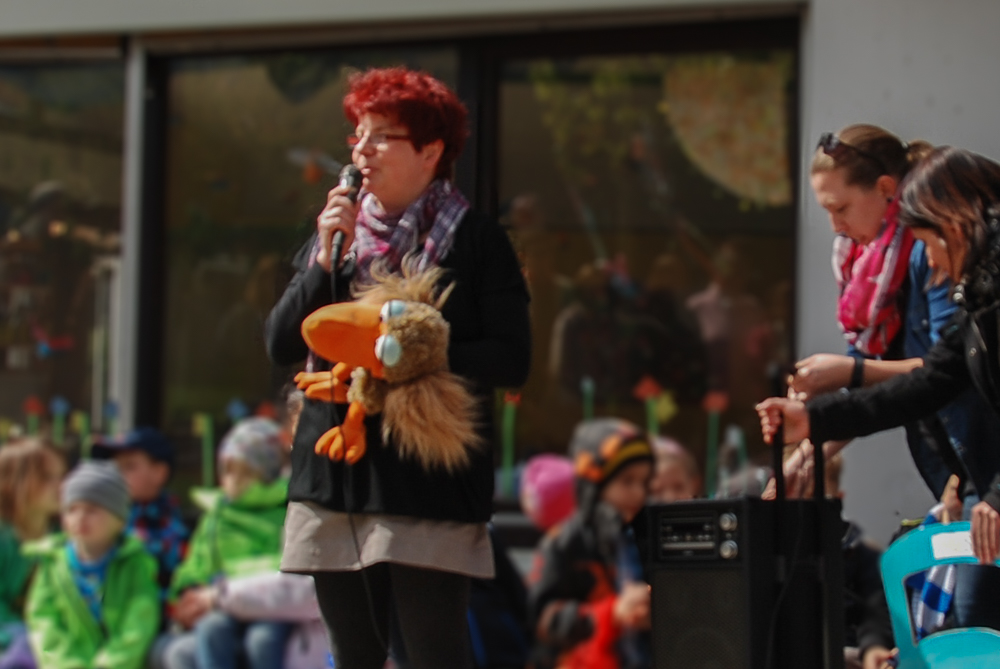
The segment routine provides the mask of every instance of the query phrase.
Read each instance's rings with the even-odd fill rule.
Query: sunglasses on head
[[[853,145],[847,143],[843,141],[834,133],[826,132],[821,135],[816,148],[821,150],[836,161],[843,157],[847,152],[852,151],[878,165],[884,175],[890,173],[885,164],[880,158]]]

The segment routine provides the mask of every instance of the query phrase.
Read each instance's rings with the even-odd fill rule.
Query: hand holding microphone
[[[362,180],[361,172],[355,165],[349,164],[342,169],[338,186],[329,191],[327,204],[317,219],[317,230],[319,235],[320,247],[317,257],[317,263],[329,272],[339,262],[344,247],[349,248],[353,241],[355,224],[358,210],[357,200]]]

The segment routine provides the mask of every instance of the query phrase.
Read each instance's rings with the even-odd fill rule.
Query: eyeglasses
[[[853,151],[859,155],[875,163],[882,170],[882,174],[890,173],[885,164],[880,158],[853,145],[843,141],[834,133],[826,132],[821,135],[816,148],[822,149],[824,153],[834,159],[835,161],[844,156],[847,151]]]
[[[353,149],[367,138],[367,145],[380,150],[384,150],[388,145],[388,141],[399,140],[410,140],[409,134],[397,134],[381,132],[382,133],[369,133],[363,136],[359,136],[356,134],[352,134],[347,137],[347,144],[349,148]]]

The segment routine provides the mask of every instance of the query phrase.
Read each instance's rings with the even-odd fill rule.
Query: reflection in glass
[[[111,351],[120,321],[115,310],[120,262],[120,194],[122,175],[123,68],[120,64],[0,66],[0,441],[6,436],[12,422],[28,432],[51,429],[58,442],[66,432],[70,412],[78,412],[77,428],[87,424],[113,429],[106,419],[114,415],[113,408],[104,406],[114,395]]]
[[[573,425],[585,415],[618,415],[677,438],[704,459],[724,436],[760,447],[753,404],[767,394],[766,368],[771,361],[787,361],[793,252],[793,217],[789,160],[790,94],[795,68],[793,54],[781,51],[510,61],[503,70],[500,109],[500,205],[523,261],[532,293],[534,366],[519,409],[519,452],[564,450]]]
[[[167,280],[164,420],[174,433],[189,433],[192,413],[205,412],[225,421],[266,401],[277,401],[282,386],[290,377],[289,370],[273,370],[265,355],[262,332],[263,322],[291,275],[291,258],[315,228],[315,220],[349,152],[344,139],[355,130],[344,119],[341,104],[348,75],[357,69],[401,64],[426,70],[454,86],[458,59],[452,50],[360,50],[178,60],[170,72],[167,186]]]

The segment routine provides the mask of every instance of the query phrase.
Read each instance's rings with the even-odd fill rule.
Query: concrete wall
[[[0,36],[25,36],[97,32],[104,33],[275,27],[384,22],[473,20],[553,14],[621,13],[669,10],[708,10],[801,4],[801,0],[639,0],[610,1],[600,0],[369,0],[362,2],[351,0],[175,0],[3,0],[0,4]]]
[[[917,138],[971,149],[1000,160],[1000,132],[997,125],[1000,102],[1000,42],[994,37],[1000,25],[1000,3],[995,0],[956,0],[944,3],[929,0],[812,0],[803,24],[802,159],[806,166],[819,134],[859,121],[882,125],[907,140]],[[846,512],[879,541],[887,540],[900,518],[921,516],[933,502],[910,461],[901,430],[855,442],[847,449],[844,479]],[[833,236],[822,211],[814,202],[805,173],[800,187],[803,200],[799,245],[798,319],[800,355],[844,350],[834,320],[835,291],[828,257]]]

